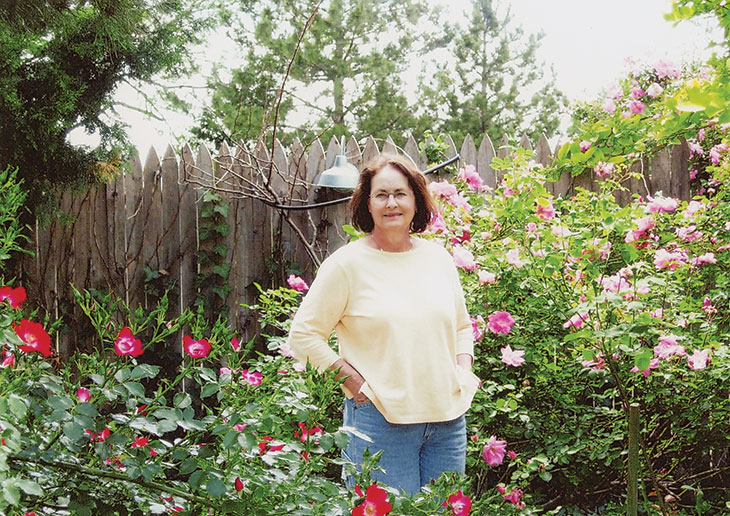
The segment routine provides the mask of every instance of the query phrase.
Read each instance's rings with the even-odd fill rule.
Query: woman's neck
[[[374,229],[370,234],[369,238],[372,247],[383,251],[392,252],[405,252],[410,251],[413,247],[413,243],[409,233],[391,233],[381,232]]]

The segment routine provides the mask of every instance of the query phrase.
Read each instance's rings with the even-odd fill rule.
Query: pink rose
[[[492,435],[487,443],[483,448],[482,452],[482,456],[486,463],[491,466],[495,466],[502,463],[506,452],[506,441],[497,440],[496,436]]]
[[[478,273],[478,277],[480,284],[491,284],[496,282],[496,274],[492,273],[485,270],[480,270]]]
[[[136,338],[129,327],[124,327],[119,333],[117,338],[115,341],[115,353],[119,356],[124,356],[126,355],[136,357],[143,353],[143,349],[141,340]]]
[[[509,312],[503,311],[497,311],[488,316],[488,329],[493,333],[509,334],[515,322],[515,321]]]
[[[256,371],[251,371],[244,369],[241,374],[243,380],[250,384],[250,385],[255,386],[261,385],[263,377],[261,373]]]
[[[287,283],[291,288],[300,292],[306,291],[310,288],[305,281],[301,278],[293,274],[291,274],[287,279]]]
[[[458,174],[458,179],[463,181],[467,183],[470,188],[475,191],[481,191],[483,188],[483,183],[482,179],[478,173],[473,165],[468,165],[461,169]]]
[[[649,213],[662,212],[671,212],[677,209],[678,205],[678,201],[676,199],[672,198],[657,197],[657,198],[648,197],[647,209]]]
[[[454,261],[457,267],[469,271],[474,271],[478,266],[473,254],[468,250],[461,246],[456,245],[454,248],[452,253]]]
[[[90,398],[90,391],[86,388],[81,387],[77,390],[76,394],[79,401],[83,403],[89,402]]]
[[[517,249],[510,249],[505,255],[508,263],[518,268],[522,268],[526,262],[520,259],[519,250]]]
[[[687,356],[688,366],[693,370],[701,370],[706,368],[710,361],[709,355],[710,351],[708,348],[703,350],[697,350],[691,355]]]
[[[523,364],[525,360],[524,358],[525,350],[512,350],[511,346],[507,345],[501,349],[501,360],[504,364],[515,367],[518,367]]]
[[[662,94],[663,90],[663,89],[657,82],[653,83],[648,87],[646,92],[651,98],[655,98]]]
[[[587,313],[580,314],[576,313],[566,321],[563,325],[564,328],[568,328],[573,327],[577,329],[582,327],[583,323],[589,318]]]
[[[594,172],[598,178],[602,178],[612,174],[615,170],[614,164],[609,162],[599,161],[594,168]]]

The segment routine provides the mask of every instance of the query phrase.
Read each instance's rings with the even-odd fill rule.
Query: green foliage
[[[17,171],[9,166],[0,171],[0,207],[0,271],[4,270],[6,262],[13,252],[27,252],[18,241],[26,239],[19,217],[22,208],[27,194],[22,188],[22,182],[17,179]]]
[[[543,133],[548,137],[555,134],[559,125],[558,112],[567,104],[564,95],[555,88],[554,79],[546,77],[545,70],[535,62],[535,52],[543,35],[525,34],[521,28],[512,26],[510,14],[502,16],[492,0],[472,0],[468,27],[446,26],[445,48],[454,59],[453,65],[445,61],[429,66],[424,72],[420,82],[420,96],[424,105],[415,133],[419,134],[428,129],[449,133],[458,142],[468,134],[477,139],[487,133],[496,146],[501,143],[502,137],[518,138],[524,133],[535,142]]]
[[[231,36],[242,49],[247,49],[241,67],[232,71],[229,79],[220,74],[212,76],[208,86],[214,91],[212,103],[205,108],[201,123],[192,133],[206,141],[240,140],[249,141],[270,133],[276,120],[278,126],[277,136],[286,143],[296,136],[306,142],[319,135],[325,142],[332,136],[359,130],[383,139],[389,132],[402,133],[413,125],[400,76],[417,37],[416,24],[428,10],[427,3],[420,0],[396,1],[376,1],[328,0],[320,4],[309,0],[288,0],[284,2],[232,2],[222,11],[224,23],[231,27]],[[294,99],[315,115],[303,126],[294,126],[287,116],[294,106]],[[283,100],[277,111],[280,89],[286,81]],[[385,34],[399,34],[397,39],[384,41]],[[306,25],[311,16],[311,26]]]
[[[184,0],[126,0],[122,2],[87,0],[72,3],[29,0],[7,3],[0,14],[0,130],[0,169],[10,164],[16,166],[30,193],[34,207],[50,202],[53,188],[58,185],[92,181],[95,173],[114,161],[125,141],[121,122],[109,116],[114,90],[123,82],[135,83],[148,81],[159,74],[183,74],[188,57],[187,46],[198,38],[206,22],[200,13],[195,12],[195,3]],[[101,136],[101,145],[95,149],[73,146],[67,142],[67,134],[78,126]]]
[[[208,316],[212,317],[214,313],[225,313],[225,301],[232,288],[229,283],[229,275],[231,267],[227,262],[228,246],[225,242],[231,228],[226,221],[230,207],[219,194],[213,191],[206,191],[203,196],[199,214],[199,227],[198,231],[199,245],[197,256],[199,271],[196,276],[195,283],[198,293],[195,304],[204,307]]]

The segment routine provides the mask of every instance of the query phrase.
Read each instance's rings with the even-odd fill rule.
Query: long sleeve
[[[464,294],[460,282],[458,272],[453,266],[453,276],[455,297],[457,321],[456,354],[468,354],[474,357],[474,348],[472,324],[466,305]]]
[[[309,362],[321,372],[327,369],[340,357],[328,344],[329,336],[336,325],[341,319],[344,313],[348,297],[348,284],[343,269],[333,260],[326,260],[321,266],[316,277],[301,304],[293,320],[288,340],[288,344],[299,360],[304,363]]]

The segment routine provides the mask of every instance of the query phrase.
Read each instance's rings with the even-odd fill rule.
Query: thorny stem
[[[41,465],[47,467],[63,470],[72,471],[88,476],[93,479],[100,478],[105,478],[133,483],[158,492],[171,494],[189,501],[193,501],[212,508],[217,508],[217,506],[211,504],[207,499],[155,482],[150,482],[140,479],[133,479],[124,474],[65,462],[55,461],[49,461],[42,459],[33,459],[25,457],[11,456],[7,458],[11,462],[20,462]]]

